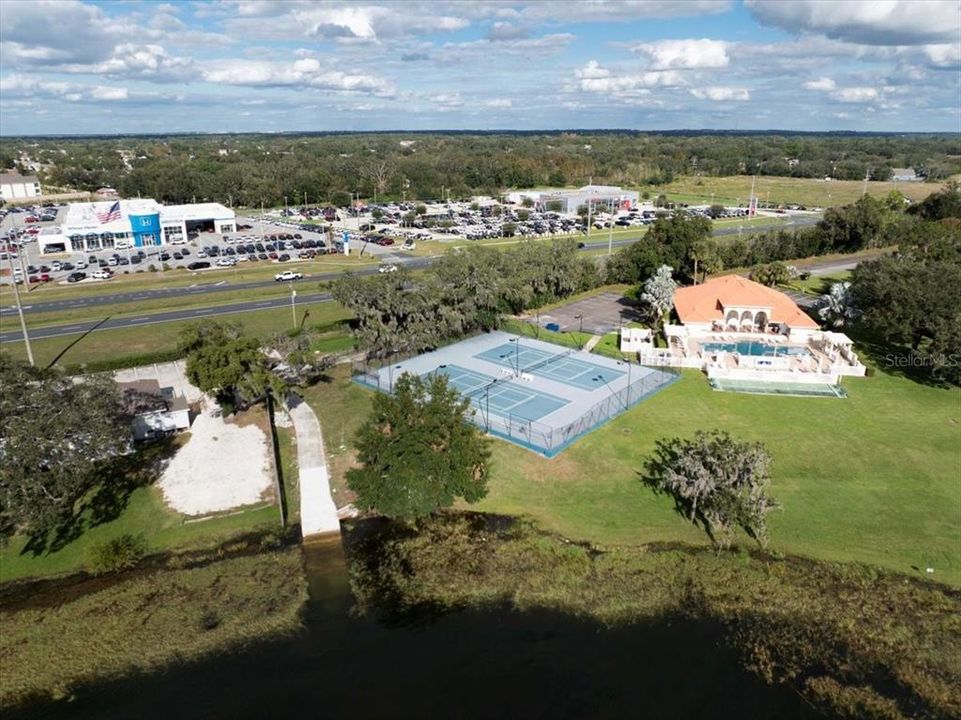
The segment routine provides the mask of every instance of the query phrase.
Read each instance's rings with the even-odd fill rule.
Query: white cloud
[[[122,44],[115,47],[109,57],[101,62],[93,64],[66,64],[57,68],[59,72],[145,79],[157,82],[189,82],[198,72],[195,61],[191,58],[172,56],[168,55],[162,46],[151,44]]]
[[[118,101],[131,99],[126,87],[112,86],[89,86],[57,81],[46,81],[20,74],[13,74],[0,78],[0,92],[4,97],[5,106],[9,98],[36,98],[60,100],[71,102],[87,102]]]
[[[708,39],[685,39],[683,40],[665,40],[652,43],[644,43],[633,46],[633,51],[648,55],[652,61],[651,68],[656,70],[675,69],[723,68],[729,64],[726,42]]]
[[[750,91],[744,88],[738,88],[713,86],[704,88],[695,88],[690,91],[692,95],[700,99],[705,99],[715,101],[746,101],[750,99]]]
[[[494,99],[483,102],[484,107],[495,109],[504,109],[512,107],[512,101],[509,99]]]
[[[529,33],[525,27],[519,26],[509,22],[494,22],[491,26],[486,37],[492,41],[507,40],[514,40],[527,37]]]
[[[107,56],[114,44],[101,8],[72,0],[35,0],[31,2],[2,2],[2,21],[0,25],[0,53],[7,62],[24,61],[31,64],[43,64],[67,62],[95,62]]]
[[[575,77],[579,79],[578,85],[579,89],[585,92],[600,93],[629,93],[645,95],[650,93],[649,88],[662,87],[676,87],[686,84],[682,74],[676,71],[647,71],[616,74],[592,60],[585,66],[575,71]]]
[[[926,45],[923,49],[925,54],[930,61],[931,65],[938,68],[957,68],[961,63],[961,43],[955,44],[948,43],[940,44]]]
[[[804,82],[803,87],[806,89],[818,91],[829,91],[834,89],[836,85],[833,79],[827,77],[823,77],[816,80]]]
[[[128,99],[128,91],[126,87],[106,86],[97,86],[90,89],[90,94],[93,99],[98,100],[109,101],[124,100]]]
[[[562,22],[599,22],[620,21],[639,18],[647,19],[710,15],[729,11],[733,4],[728,0],[686,0],[682,3],[675,0],[621,0],[617,2],[597,2],[597,0],[567,0],[563,2],[549,2],[521,3],[522,7],[516,11],[521,17]]]
[[[956,42],[961,32],[961,7],[956,0],[845,0],[841,2],[825,2],[821,0],[745,0],[745,5],[760,22],[794,33],[811,32],[846,41],[875,45],[909,45]]]
[[[203,80],[216,84],[246,86],[302,86],[325,90],[356,92],[383,95],[393,94],[393,87],[387,80],[371,75],[324,68],[316,58],[301,58],[291,64],[271,61],[238,59],[212,61],[206,64],[201,71]]]
[[[858,103],[872,102],[879,97],[879,92],[876,88],[870,87],[848,87],[840,88],[832,93],[832,97],[843,102]]]

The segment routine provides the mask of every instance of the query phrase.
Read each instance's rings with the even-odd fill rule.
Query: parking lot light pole
[[[627,397],[625,405],[625,409],[629,408],[630,404],[631,394],[631,369],[632,365],[628,357],[624,362],[620,361],[617,361],[618,365],[622,365],[626,362],[628,369],[628,378],[627,393]]]
[[[264,241],[264,203],[262,199],[261,204],[261,214],[259,228],[260,226],[260,238],[262,244]]]
[[[578,347],[579,350],[583,350],[583,343],[582,339],[583,333],[583,314],[574,315],[574,319],[577,319],[579,322]]]
[[[16,306],[20,322],[28,360],[31,366],[35,366],[35,362],[30,343],[27,327],[20,300],[19,290],[13,274],[13,262],[8,249],[7,257],[11,272],[11,277]],[[26,286],[28,280],[25,276],[24,283]]]
[[[612,197],[611,206],[611,215],[609,227],[609,239],[608,256],[612,255],[613,226],[614,224],[614,201]]]
[[[293,324],[292,326],[295,330],[297,326],[296,304],[295,303],[296,294],[296,290],[291,282],[291,297],[292,319]]]

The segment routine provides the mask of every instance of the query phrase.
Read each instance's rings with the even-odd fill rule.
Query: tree
[[[909,208],[908,212],[928,220],[941,220],[947,218],[961,218],[961,186],[956,182],[951,182],[941,191],[933,193],[923,200]]]
[[[181,333],[179,347],[186,357],[186,374],[189,380],[200,389],[216,397],[217,401],[228,411],[245,408],[263,399],[272,388],[281,393],[279,380],[269,372],[267,358],[261,350],[259,341],[253,338],[244,337],[240,324],[207,321],[187,326]]]
[[[841,282],[832,284],[828,294],[822,295],[818,303],[818,315],[829,327],[839,328],[849,324],[861,314],[855,306],[853,295],[850,290],[851,282]]]
[[[672,267],[664,265],[657,269],[655,274],[644,282],[638,294],[639,301],[647,310],[655,334],[659,331],[666,315],[673,305],[673,299],[677,284],[672,277]]]
[[[487,492],[490,441],[467,419],[472,413],[470,403],[449,386],[446,376],[436,374],[427,379],[405,373],[396,381],[394,395],[379,394],[374,397],[371,413],[358,432],[355,442],[361,467],[347,470],[347,483],[357,495],[357,504],[364,509],[377,511],[387,516],[410,522],[452,505],[458,497],[471,504],[483,498]]]
[[[550,212],[561,212],[563,208],[563,203],[559,200],[551,200],[546,203],[546,209]]]
[[[771,287],[788,283],[791,279],[791,274],[788,266],[781,262],[771,262],[773,263],[760,264],[753,267],[750,272],[750,279],[767,286]]]
[[[98,470],[129,449],[131,441],[130,418],[125,414],[118,387],[109,376],[87,376],[78,381],[55,370],[37,370],[0,352],[0,534],[9,535],[18,530],[37,536],[45,534],[60,523],[72,517],[78,504],[100,481]]]
[[[707,275],[717,273],[724,269],[724,265],[717,242],[711,238],[695,241],[691,246],[689,253],[694,265],[692,275],[694,282],[698,283],[698,271],[700,270],[702,282],[706,279]]]
[[[722,205],[718,204],[712,204],[707,210],[707,215],[713,219],[719,218],[726,212],[726,208]]]
[[[654,199],[653,203],[654,207],[665,208],[669,206],[669,200],[665,194],[660,194]]]
[[[763,548],[767,545],[766,513],[778,505],[768,497],[770,456],[762,444],[736,441],[727,432],[717,431],[709,432],[698,431],[692,439],[674,438],[657,442],[654,456],[647,461],[643,481],[657,492],[672,495],[676,509],[692,522],[702,522],[714,545],[725,549],[733,543],[735,527],[740,526]]]

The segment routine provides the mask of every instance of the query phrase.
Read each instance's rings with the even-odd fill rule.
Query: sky
[[[154,2],[55,0],[3,0],[0,10],[0,131],[1,135],[371,130],[628,128],[635,129],[751,129],[961,132],[961,0],[560,0],[552,2],[517,0],[383,0],[376,2],[241,0]]]

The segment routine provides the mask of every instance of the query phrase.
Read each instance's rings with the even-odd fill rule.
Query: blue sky
[[[0,20],[0,130],[1,134],[289,131],[418,129],[691,128],[901,131],[961,131],[961,0],[574,0],[543,2],[521,0],[334,2],[266,0],[223,0],[212,2],[82,2],[78,0],[4,0]]]

